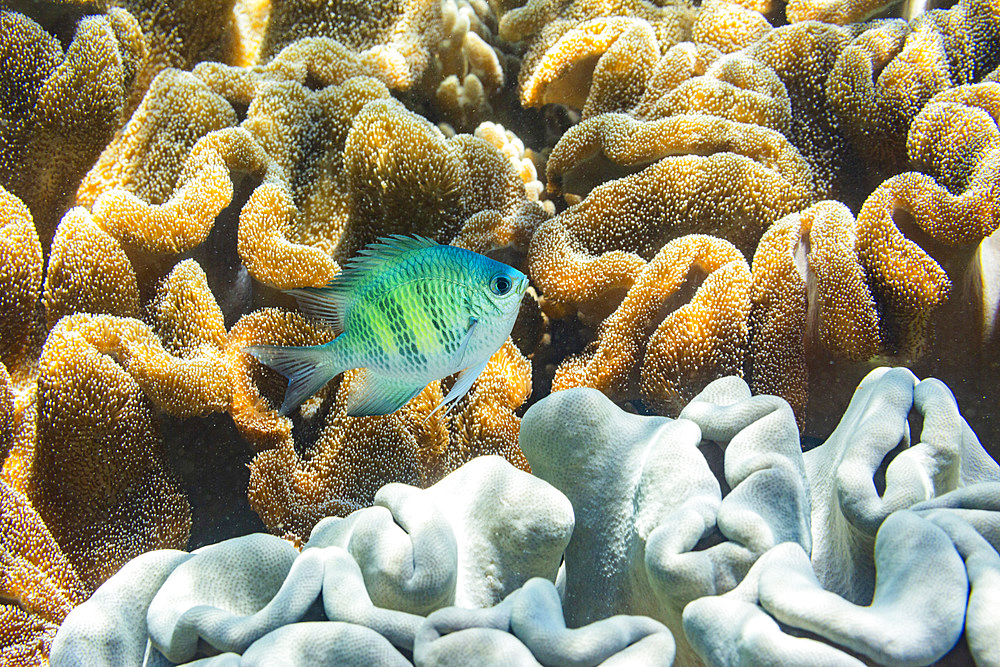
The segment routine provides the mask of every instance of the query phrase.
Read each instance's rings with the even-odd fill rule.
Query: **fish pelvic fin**
[[[330,344],[320,346],[295,347],[263,345],[249,346],[243,349],[265,365],[278,372],[289,380],[279,414],[288,415],[304,401],[318,391],[343,370],[337,362],[337,354]]]

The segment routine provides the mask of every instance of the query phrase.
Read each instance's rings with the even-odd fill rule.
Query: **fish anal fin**
[[[361,369],[360,373],[353,380],[350,385],[346,411],[348,416],[365,416],[384,415],[394,412],[402,407],[426,387],[426,383],[416,384],[411,380],[401,380],[373,372],[369,369]]]

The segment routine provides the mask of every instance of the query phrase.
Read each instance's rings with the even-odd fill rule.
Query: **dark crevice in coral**
[[[239,434],[229,413],[217,413],[201,418],[179,419],[167,416],[162,417],[162,435],[168,464],[179,479],[191,505],[192,513],[192,529],[188,548],[192,549],[233,537],[266,530],[262,522],[249,506],[246,493],[249,480],[249,465],[253,450]]]
[[[662,302],[645,327],[644,341],[648,339],[668,317],[680,308],[690,303],[694,297],[697,291],[708,276],[707,272],[697,264],[690,268],[682,283],[666,298]]]
[[[295,410],[289,415],[293,423],[292,435],[295,452],[304,461],[309,460],[319,448],[321,437],[328,424],[334,418],[329,414],[333,411],[335,403],[334,399],[343,377],[342,375],[329,383],[316,395],[320,397],[320,403],[317,409],[304,415],[302,410]],[[309,400],[316,400],[315,396]]]
[[[911,446],[921,441],[921,435],[923,431],[924,421],[923,415],[915,410],[911,410],[907,418],[908,426],[910,434]]]
[[[873,479],[877,492],[880,497],[884,494],[886,486],[886,481],[885,477],[888,466],[895,458],[899,454],[909,446],[905,443],[901,442],[887,453],[876,470]],[[912,441],[910,444],[914,444]]]
[[[711,529],[701,537],[691,550],[691,552],[705,551],[710,548],[729,541],[721,532],[717,525],[713,525]]]
[[[604,153],[599,151],[591,157],[580,161],[554,181],[555,194],[560,194],[564,197],[571,197],[575,201],[584,199],[595,187],[639,173],[652,164],[659,161],[646,161],[623,165],[618,164],[609,159]]]
[[[725,447],[714,441],[708,440],[704,440],[699,445],[699,450],[704,457],[713,475],[718,481],[720,485],[720,490],[723,497],[729,494],[731,489],[726,480],[724,469],[724,463]]]
[[[0,9],[9,10],[20,13],[30,18],[59,40],[64,52],[68,49],[74,38],[78,21],[85,16],[105,13],[108,7],[108,2],[89,2],[76,4],[54,1],[24,0],[8,0],[0,4]]]
[[[250,312],[255,285],[241,259],[237,250],[237,239],[240,212],[259,183],[259,178],[247,174],[233,173],[234,191],[230,204],[220,212],[206,241],[189,254],[199,263],[206,274],[208,284],[222,312],[227,330],[244,314]]]
[[[595,331],[581,322],[576,316],[550,320],[547,337],[543,340],[532,360],[532,394],[519,411],[520,414],[540,399],[550,393],[556,368],[562,360],[583,352],[595,339]]]

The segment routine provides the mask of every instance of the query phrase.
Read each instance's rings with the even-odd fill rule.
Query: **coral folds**
[[[592,663],[641,656],[681,663],[795,660],[927,664],[962,646],[984,663],[997,660],[988,608],[998,568],[995,533],[959,511],[995,512],[999,497],[992,476],[1000,450],[1000,4],[995,0],[959,0],[947,6],[862,0],[182,0],[13,3],[0,10],[0,457],[0,664],[46,664],[59,624],[92,594],[111,620],[121,590],[164,614],[149,636],[166,657],[188,660],[204,635],[170,634],[197,592],[156,592],[189,571],[272,558],[276,574],[250,599],[283,599],[282,582],[309,587],[331,621],[314,635],[367,646],[366,659],[434,664],[493,645],[527,661]],[[348,417],[360,371],[343,372],[287,416],[279,413],[286,380],[245,352],[247,345],[325,345],[336,332],[300,310],[288,290],[328,285],[363,247],[389,234],[417,234],[487,255],[523,271],[531,281],[510,337],[451,412],[434,411],[456,380],[434,381],[395,414]],[[281,622],[211,646],[267,661],[275,647],[309,646],[314,628],[295,628],[297,601]],[[899,642],[891,633],[900,608],[925,605],[915,582],[937,568],[947,605],[913,621],[915,641]],[[443,558],[422,590],[403,573],[387,583],[388,553],[412,541],[410,556]],[[338,572],[360,607],[320,583],[322,571]],[[600,415],[608,444],[634,437],[612,456],[590,440]],[[521,507],[498,480],[529,490],[544,507]],[[919,534],[926,560],[889,557],[909,544]],[[525,433],[521,421],[544,405],[554,414]],[[543,554],[517,572],[517,548]],[[682,475],[662,467],[673,456],[690,464]],[[145,622],[122,646],[145,646]],[[753,443],[771,427],[772,449]],[[187,553],[211,543],[215,558]]]

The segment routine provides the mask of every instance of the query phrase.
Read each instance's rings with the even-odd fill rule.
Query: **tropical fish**
[[[325,287],[290,290],[304,313],[330,323],[338,335],[327,345],[296,347],[257,345],[243,349],[290,380],[279,412],[288,414],[337,375],[349,369],[362,368],[364,373],[348,398],[347,414],[351,416],[381,415],[396,411],[432,382],[460,371],[455,383],[436,410],[463,397],[511,332],[529,279],[522,272],[480,254],[418,236],[391,235],[367,246]]]

